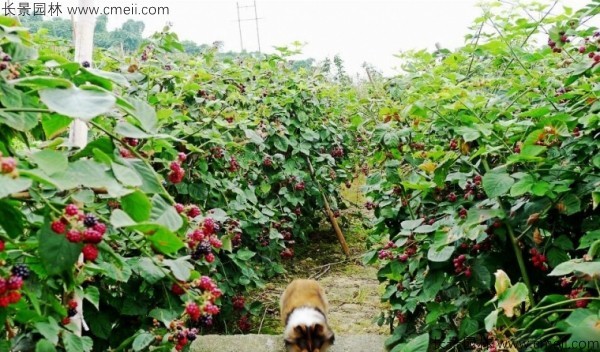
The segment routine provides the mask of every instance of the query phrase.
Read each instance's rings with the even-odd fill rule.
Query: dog
[[[282,323],[285,327],[284,334],[285,347],[288,352],[326,352],[329,347],[334,344],[335,337],[333,332],[327,322],[327,317],[329,305],[323,289],[315,280],[300,279],[296,279],[289,284],[283,293],[280,300],[280,310]]]

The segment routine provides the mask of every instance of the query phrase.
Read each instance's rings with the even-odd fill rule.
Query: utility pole
[[[258,52],[261,52],[261,48],[259,28],[259,20],[263,18],[258,17],[257,9],[256,0],[254,0],[253,5],[241,6],[236,1],[237,13],[237,19],[240,37],[240,43],[242,52],[244,49],[243,40],[243,36],[241,23],[245,21],[253,21],[255,22],[257,42],[258,44]],[[240,9],[244,8],[254,8],[254,17],[245,19],[240,17]]]
[[[239,3],[236,2],[237,10],[238,23],[240,39],[241,50],[242,52],[244,51],[243,40],[241,24],[242,21],[240,17],[240,8]]]

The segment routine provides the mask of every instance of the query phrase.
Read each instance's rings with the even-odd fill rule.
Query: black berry
[[[15,265],[12,269],[12,273],[13,275],[21,277],[23,279],[28,279],[30,275],[30,271],[25,264],[17,264],[19,265]]]

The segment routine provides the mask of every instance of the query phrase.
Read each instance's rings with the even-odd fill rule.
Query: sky
[[[273,52],[275,46],[284,46],[296,41],[305,43],[301,57],[311,57],[320,61],[327,57],[331,58],[338,53],[344,61],[347,71],[353,75],[364,73],[362,63],[369,63],[385,74],[390,75],[398,72],[399,60],[393,54],[412,49],[434,49],[437,42],[443,47],[452,49],[464,45],[464,36],[470,32],[468,28],[482,12],[477,6],[480,0],[354,0],[324,0],[320,1],[298,0],[281,0],[275,1],[257,0],[256,4],[261,48],[263,52]],[[241,46],[236,3],[242,6],[251,6],[255,3],[251,0],[232,1],[228,0],[213,1],[205,0],[177,0],[161,1],[151,0],[101,1],[96,0],[96,4],[131,6],[169,6],[169,15],[157,16],[109,16],[109,29],[117,27],[127,19],[143,20],[146,25],[144,34],[149,35],[163,28],[170,21],[173,30],[180,38],[208,44],[218,41],[224,42],[224,50],[240,51]],[[242,21],[241,30],[244,49],[251,51],[258,50],[258,44],[255,21]],[[560,0],[558,4],[567,5],[576,9],[588,4],[591,0]],[[241,7],[240,14],[241,19],[255,19],[255,7]],[[70,5],[77,4],[76,0],[62,0],[61,4]],[[556,14],[562,11],[560,5],[555,8]],[[551,0],[538,0],[543,3]]]

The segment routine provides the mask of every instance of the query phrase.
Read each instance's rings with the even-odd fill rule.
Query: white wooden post
[[[92,57],[94,44],[93,42],[96,19],[94,15],[88,14],[79,14],[73,24],[74,35],[75,53],[74,61],[81,63],[85,62],[92,63]],[[84,148],[87,143],[88,126],[84,121],[77,119],[73,121],[70,129],[69,140],[70,146],[73,147]],[[81,8],[86,7],[90,7],[94,5],[94,0],[79,0],[78,6]]]
[[[92,64],[92,59],[94,43],[93,42],[96,19],[94,15],[87,14],[79,14],[76,18],[72,19],[73,23],[75,54],[74,61],[82,64],[85,62]],[[84,148],[87,144],[88,140],[88,127],[85,121],[75,119],[71,124],[69,136],[69,141],[70,147]],[[73,298],[77,303],[77,314],[71,318],[71,322],[76,328],[75,334],[81,336],[83,327],[86,331],[89,329],[83,317],[83,297],[76,292]],[[94,0],[79,0],[78,5],[81,8],[94,6]],[[79,265],[83,264],[84,260],[82,253],[78,261]]]

